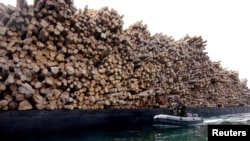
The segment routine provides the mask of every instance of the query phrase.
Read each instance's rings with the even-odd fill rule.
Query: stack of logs
[[[206,107],[229,106],[250,105],[250,97],[246,81],[239,80],[237,72],[225,70],[220,66],[220,62],[211,62],[205,51],[206,42],[200,37],[185,37],[176,41],[171,37],[160,34],[151,35],[146,26],[138,22],[123,30],[123,16],[119,15],[116,10],[105,7],[95,11],[89,11],[87,7],[77,10],[74,6],[72,0],[35,0],[33,5],[27,5],[26,0],[17,0],[17,7],[0,3],[0,110],[24,110],[35,109],[40,110],[71,109],[134,108],[166,107],[167,96],[176,96],[188,106],[193,107]]]

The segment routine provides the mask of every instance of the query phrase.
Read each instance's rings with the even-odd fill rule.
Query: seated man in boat
[[[178,116],[179,106],[178,101],[177,103],[176,99],[174,99],[171,97],[169,97],[168,100],[169,105],[168,105],[167,109],[168,108],[170,116],[171,115]]]
[[[174,98],[170,97],[168,99],[168,104],[167,109],[169,110],[169,114],[172,115],[173,115],[173,110],[172,105],[173,99]]]
[[[172,105],[173,115],[175,116],[179,116],[179,104],[176,99],[173,99],[172,101]]]
[[[178,109],[177,116],[186,117],[187,116],[186,107],[184,104],[177,99],[174,100],[178,103]]]

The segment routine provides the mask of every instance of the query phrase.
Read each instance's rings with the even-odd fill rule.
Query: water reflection
[[[158,141],[164,141],[168,140],[179,141],[200,141],[207,140],[207,129],[206,125],[199,125],[184,127],[171,127],[163,125],[157,125],[159,126],[154,126],[155,139]]]

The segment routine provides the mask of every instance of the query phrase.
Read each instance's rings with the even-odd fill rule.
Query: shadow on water
[[[2,141],[207,141],[207,125],[214,124],[237,124],[250,125],[250,113],[245,113],[241,114],[234,114],[205,118],[203,123],[191,126],[183,127],[171,127],[163,125],[154,125],[150,124],[142,125],[141,124],[137,125],[115,126],[111,126],[95,127],[82,130],[75,130],[45,133],[37,134],[33,134],[13,136],[9,136],[4,138],[0,137]]]

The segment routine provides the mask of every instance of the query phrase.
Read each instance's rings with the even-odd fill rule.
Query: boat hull
[[[203,122],[203,118],[201,117],[183,117],[168,115],[162,114],[158,114],[160,115],[155,115],[154,118],[154,123],[157,124],[173,125],[178,126],[187,126],[195,124],[201,123]]]

